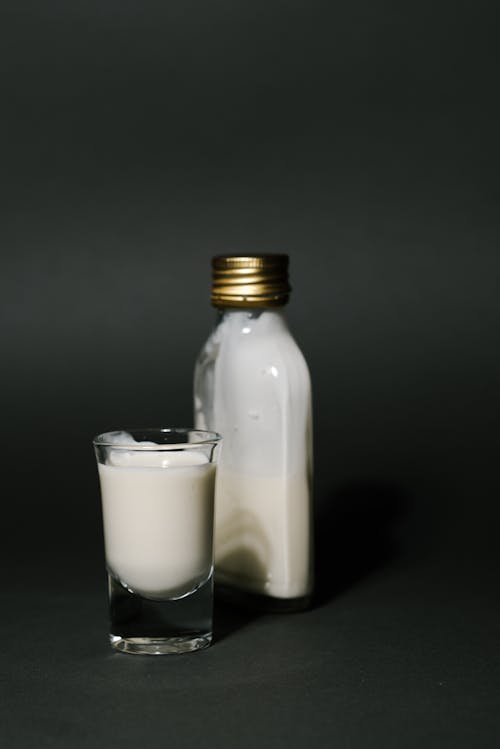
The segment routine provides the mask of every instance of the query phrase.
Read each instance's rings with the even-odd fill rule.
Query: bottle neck
[[[264,315],[269,318],[278,319],[285,319],[285,306],[272,306],[270,307],[219,307],[215,310],[217,323],[225,319],[244,318],[251,320],[256,320]]]
[[[264,333],[269,332],[288,331],[288,327],[286,319],[284,306],[274,307],[245,308],[233,307],[217,308],[216,313],[216,327],[223,326],[235,330],[239,330],[243,333],[247,333],[258,330]]]

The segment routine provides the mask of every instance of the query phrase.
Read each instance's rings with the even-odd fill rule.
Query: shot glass
[[[97,436],[93,441],[98,466],[101,494],[106,563],[108,572],[110,616],[110,642],[113,648],[124,653],[157,655],[195,651],[209,646],[212,639],[214,481],[220,436],[216,433],[198,430],[158,428],[108,432]]]

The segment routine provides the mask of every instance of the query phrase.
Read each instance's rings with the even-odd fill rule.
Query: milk
[[[223,435],[224,443],[216,480],[215,532],[216,580],[250,592],[286,599],[306,597],[312,590],[311,497],[312,456],[311,387],[306,362],[289,331],[282,310],[234,310],[221,312],[219,323],[200,354],[195,371],[195,421],[198,428],[215,429]]]
[[[151,599],[175,599],[187,595],[208,579],[212,569],[213,547],[213,506],[215,467],[202,452],[191,449],[183,451],[127,450],[110,449],[106,465],[98,464],[101,490],[106,559],[109,572],[125,586],[134,592]]]
[[[310,590],[310,524],[308,495],[309,489],[305,477],[300,475],[284,478],[239,474],[223,469],[217,478],[215,549],[215,561],[218,581],[254,592],[280,598],[299,598]]]

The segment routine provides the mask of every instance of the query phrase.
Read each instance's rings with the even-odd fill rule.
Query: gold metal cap
[[[212,260],[212,270],[213,276],[211,302],[215,307],[254,307],[282,306],[287,303],[291,288],[288,281],[288,269],[289,259],[287,254],[264,254],[248,256],[215,256]]]

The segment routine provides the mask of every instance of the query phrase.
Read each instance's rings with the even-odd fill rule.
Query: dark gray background
[[[499,645],[498,560],[499,253],[498,248],[498,33],[493,2],[203,2],[3,2],[0,8],[1,184],[2,498],[2,689],[0,735],[9,747],[255,746],[396,747],[496,747],[498,740]],[[90,440],[96,432],[126,425],[171,425],[191,422],[191,368],[214,319],[209,304],[210,258],[214,253],[289,252],[293,290],[289,320],[311,367],[315,392],[318,594],[314,611],[292,617],[251,618],[218,606],[215,647],[193,657],[150,660],[110,654],[106,644],[106,600],[97,480]]]

